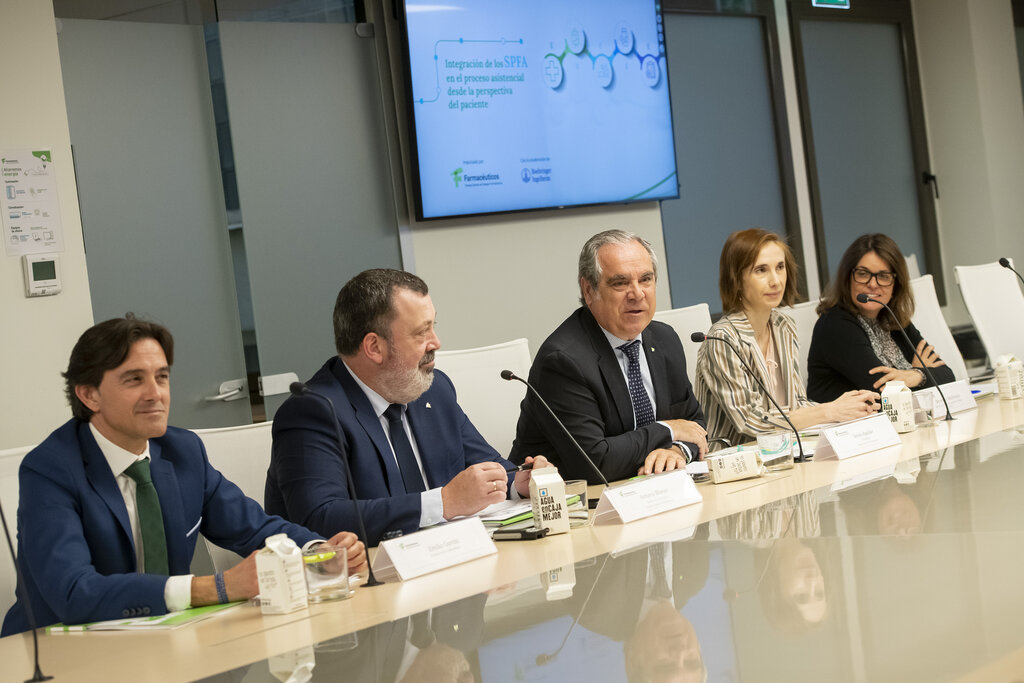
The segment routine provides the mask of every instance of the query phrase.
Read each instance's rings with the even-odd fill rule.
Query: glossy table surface
[[[536,542],[498,543],[499,554],[405,582],[358,589],[352,598],[283,616],[264,616],[250,605],[173,632],[43,635],[40,642],[44,672],[62,680],[161,680],[274,681],[278,680],[429,681],[657,680],[760,681],[796,680],[861,681],[1024,680],[1024,497],[1020,493],[1024,472],[1024,400],[987,399],[951,423],[938,422],[903,436],[903,445],[841,461],[813,462],[761,478],[719,485],[701,484],[703,502],[630,524],[587,527]],[[30,673],[31,638],[23,635],[0,640],[3,680],[24,680]]]

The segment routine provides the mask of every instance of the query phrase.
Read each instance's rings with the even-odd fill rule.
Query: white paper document
[[[57,191],[56,171],[50,149],[0,149],[0,220],[3,226],[3,238],[7,256],[27,254],[64,251],[63,230]]]

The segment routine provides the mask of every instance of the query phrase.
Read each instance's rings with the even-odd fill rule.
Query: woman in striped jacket
[[[724,245],[720,261],[720,291],[724,314],[707,334],[728,338],[774,398],[786,411],[798,430],[822,423],[845,421],[868,415],[878,409],[878,394],[872,391],[849,391],[830,403],[818,404],[809,400],[798,370],[798,342],[794,321],[776,309],[781,305],[792,305],[797,297],[795,260],[780,235],[757,228],[732,233]],[[724,343],[711,341],[701,345],[697,358],[695,392],[707,418],[709,435],[729,439],[733,444],[752,440],[759,435],[790,428],[762,390],[742,367],[736,355]]]

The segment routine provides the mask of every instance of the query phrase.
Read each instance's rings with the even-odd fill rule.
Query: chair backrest
[[[799,303],[791,307],[783,307],[778,309],[793,319],[796,327],[799,352],[798,360],[800,376],[805,388],[808,380],[808,370],[807,363],[813,330],[819,316],[816,311],[820,300],[816,299],[810,301]]]
[[[915,309],[912,321],[927,342],[933,346],[939,355],[953,372],[957,380],[968,380],[966,365],[944,318],[936,295],[932,275],[925,275],[911,280],[910,287],[914,297]]]
[[[708,303],[701,303],[685,307],[655,312],[654,319],[669,325],[676,331],[682,343],[685,355],[687,375],[691,382],[695,381],[697,353],[701,344],[690,341],[690,335],[694,332],[707,332],[712,324]]]
[[[200,429],[192,430],[203,440],[211,465],[237,486],[249,497],[262,504],[267,472],[270,462],[272,439],[272,422],[264,422],[255,424],[221,428]]]
[[[231,427],[192,430],[203,440],[211,465],[242,490],[245,495],[263,505],[266,476],[270,461],[272,441],[272,421],[254,424]],[[235,553],[206,542],[214,571],[223,571],[237,564],[242,558]],[[197,556],[193,561],[193,567],[202,566],[201,546],[197,545]]]
[[[1011,354],[1024,360],[1024,297],[1015,274],[995,263],[973,266],[955,266],[954,271],[964,303],[974,322],[975,327],[993,365],[998,355]]]
[[[920,278],[922,274],[920,268],[918,259],[915,253],[905,255],[905,259],[907,268],[910,279],[913,280]]]
[[[12,543],[16,543],[16,519],[19,495],[18,470],[23,457],[35,446],[29,446],[0,451],[0,500],[12,539]],[[0,539],[0,620],[15,601],[16,575],[6,544],[6,539]]]
[[[516,430],[520,409],[520,404],[527,388],[519,382],[502,382],[500,372],[506,369],[525,379],[529,373],[531,360],[527,339],[521,338],[509,342],[483,347],[437,352],[434,365],[450,377],[455,386],[461,407],[488,443],[505,458],[510,453]]]

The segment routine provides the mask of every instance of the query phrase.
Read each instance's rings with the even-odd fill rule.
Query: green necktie
[[[145,574],[169,575],[166,541],[158,494],[152,480],[149,459],[143,459],[136,462],[123,472],[136,482],[136,505],[143,545]]]

